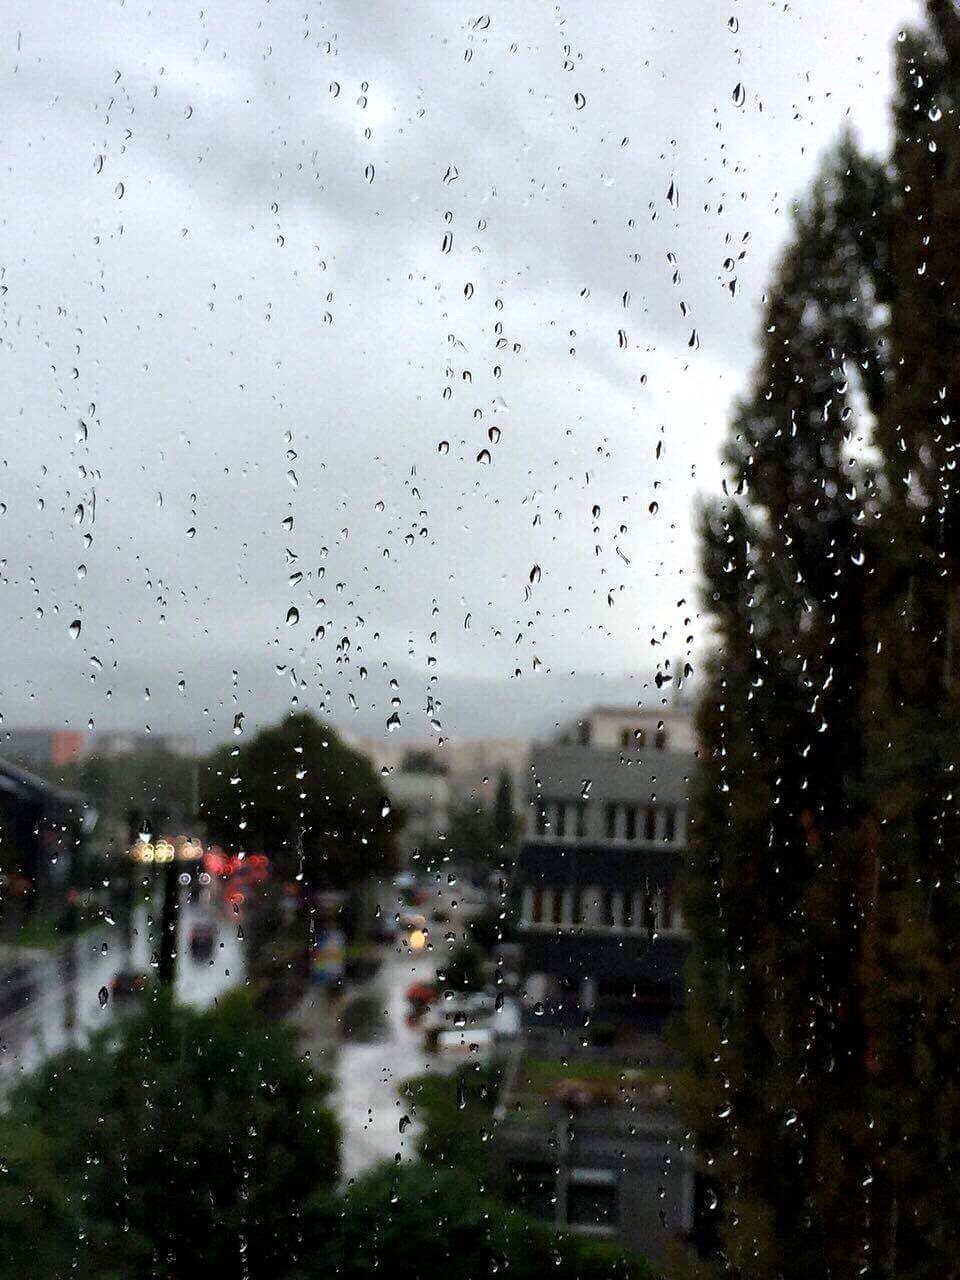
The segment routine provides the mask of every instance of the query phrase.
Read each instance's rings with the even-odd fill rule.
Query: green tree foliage
[[[960,417],[960,259],[956,251],[960,211],[960,143],[955,126],[960,105],[960,14],[948,0],[929,0],[927,25],[908,33],[897,49],[891,213],[890,393],[877,427],[888,479],[886,571],[887,587],[867,703],[869,726],[868,782],[876,807],[866,993],[878,1152],[872,1171],[877,1256],[884,1273],[914,1280],[960,1275],[958,1235],[951,1204],[960,1192],[960,1091],[958,1087],[960,954],[955,942],[960,899],[955,853],[960,843],[956,783],[960,737],[960,509],[955,475]]]
[[[101,819],[127,835],[128,818],[132,815],[139,819],[156,814],[160,820],[182,825],[187,832],[196,816],[196,758],[169,751],[160,740],[156,746],[126,754],[104,757],[94,755],[56,770],[48,769],[47,773],[54,773],[58,785],[65,785],[87,796],[99,811]],[[165,834],[181,834],[179,829]]]
[[[305,1250],[326,1234],[325,1200],[338,1174],[339,1138],[336,1122],[324,1103],[326,1086],[298,1056],[290,1032],[259,1021],[244,993],[234,993],[212,1012],[198,1013],[161,999],[119,1033],[114,1027],[100,1034],[89,1049],[69,1051],[48,1062],[16,1095],[0,1130],[8,1173],[0,1185],[0,1219],[5,1226],[0,1276],[50,1278],[75,1274],[103,1277],[187,1277],[216,1274],[273,1277],[291,1274]],[[43,1246],[31,1257],[29,1242],[34,1229]]]
[[[732,467],[729,500],[704,512],[702,541],[706,600],[717,634],[699,720],[703,746],[687,907],[696,937],[684,1100],[707,1169],[721,1188],[714,1240],[719,1273],[732,1263],[743,1277],[870,1276],[922,1280],[960,1275],[953,1205],[958,1193],[960,986],[957,772],[960,735],[960,512],[955,475],[960,407],[960,262],[955,247],[960,215],[960,14],[950,0],[927,0],[927,24],[898,41],[891,162],[882,170],[842,143],[797,215],[793,238],[771,287],[754,383],[733,424],[727,458]],[[862,448],[872,425],[875,453]],[[876,456],[878,476],[863,461]]]
[[[607,1243],[561,1235],[510,1210],[478,1189],[477,1180],[462,1172],[438,1169],[418,1163],[379,1169],[360,1179],[347,1193],[330,1256],[318,1261],[315,1276],[337,1275],[342,1280],[362,1280],[383,1275],[385,1267],[400,1266],[407,1280],[469,1280],[504,1273],[516,1280],[540,1280],[546,1274],[564,1280],[647,1280],[652,1274],[644,1262]]]
[[[421,1158],[429,1164],[468,1171],[481,1181],[490,1171],[491,1138],[495,1129],[494,1110],[502,1077],[501,1068],[474,1063],[462,1066],[454,1075],[442,1075],[432,1072],[406,1082],[401,1091],[402,1102],[422,1125],[419,1147]]]
[[[201,811],[211,839],[231,850],[259,850],[271,856],[279,874],[289,877],[300,874],[312,888],[345,888],[369,876],[389,873],[395,865],[395,834],[399,821],[370,762],[343,742],[333,728],[302,712],[262,731],[242,747],[224,747],[213,756],[201,773]]]
[[[723,1251],[747,1276],[805,1278],[827,1263],[838,1274],[856,1274],[865,1210],[862,1186],[870,1137],[856,1099],[865,1075],[864,1029],[860,1009],[864,746],[861,715],[875,556],[876,481],[859,454],[858,400],[880,407],[883,385],[874,302],[880,291],[877,209],[885,208],[884,176],[845,139],[827,160],[808,199],[796,210],[792,237],[770,289],[752,387],[738,408],[726,452],[728,496],[703,512],[703,569],[716,643],[699,720],[704,753],[694,823],[694,868],[687,905],[696,935],[687,1105],[705,1156],[725,1190],[719,1236]]]

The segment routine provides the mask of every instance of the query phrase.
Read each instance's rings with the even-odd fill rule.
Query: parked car
[[[145,996],[151,985],[148,975],[140,971],[130,970],[121,970],[114,975],[111,981],[111,994],[116,1006],[121,1008],[139,1002]]]

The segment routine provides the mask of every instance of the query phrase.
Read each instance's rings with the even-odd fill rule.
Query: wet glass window
[[[960,1280],[954,1207],[960,1200],[960,467],[960,0],[892,0],[564,5],[258,0],[6,0],[0,25],[0,373],[0,1280],[234,1277],[240,1280],[363,1280],[405,1269],[413,1279]]]

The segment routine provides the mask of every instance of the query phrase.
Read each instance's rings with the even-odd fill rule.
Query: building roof
[[[545,799],[580,798],[586,788],[590,801],[635,802],[649,801],[654,795],[658,804],[683,804],[687,802],[695,765],[694,753],[666,750],[646,749],[634,752],[576,744],[557,744],[535,747],[531,755],[531,781],[540,783],[538,795]]]
[[[19,799],[32,801],[38,803],[53,804],[83,812],[88,806],[87,798],[79,793],[56,787],[39,777],[5,760],[0,759],[0,790],[14,795]]]

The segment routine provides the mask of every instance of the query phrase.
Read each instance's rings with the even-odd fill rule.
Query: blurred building
[[[179,756],[193,756],[197,747],[191,735],[169,734],[119,730],[87,731],[59,728],[22,728],[4,731],[0,736],[0,750],[5,758],[26,769],[43,771],[82,762],[93,757],[111,759],[143,753],[165,752]]]
[[[593,1036],[616,1037],[626,1030],[656,1030],[683,1001],[688,936],[673,888],[685,856],[689,783],[694,766],[693,733],[689,711],[683,706],[648,713],[630,709],[598,708],[558,734],[556,741],[532,749],[525,824],[514,881],[527,986],[541,1002],[540,1016],[548,1023],[581,1028],[589,1018]]]
[[[383,782],[393,802],[403,809],[405,821],[399,839],[401,858],[405,865],[415,852],[437,844],[447,831],[452,813],[459,808],[481,805],[488,808],[494,804],[499,779],[504,772],[509,776],[516,805],[520,804],[524,790],[529,751],[528,744],[515,740],[492,739],[428,741],[420,743],[400,742],[386,738],[348,738],[350,745],[367,756],[383,774]]]
[[[444,765],[433,753],[412,749],[401,758],[399,764],[386,776],[385,783],[392,802],[402,811],[403,824],[398,836],[398,847],[401,866],[407,866],[415,855],[436,845],[446,827],[450,810],[449,783]]]
[[[688,1237],[693,1227],[696,1184],[694,1152],[670,1103],[670,1075],[675,1064],[660,1044],[645,1046],[651,1051],[630,1056],[568,1044],[562,1057],[551,1055],[530,1030],[505,1074],[497,1109],[498,1123],[494,1145],[494,1169],[499,1191],[510,1204],[563,1230],[619,1242],[643,1255],[655,1268],[666,1262],[672,1239]]]
[[[42,779],[7,761],[0,759],[0,910],[5,915],[10,908],[24,915],[47,901],[59,901],[63,889],[70,882],[75,860],[79,858],[84,835],[94,827],[97,815],[81,795],[52,786]]]

